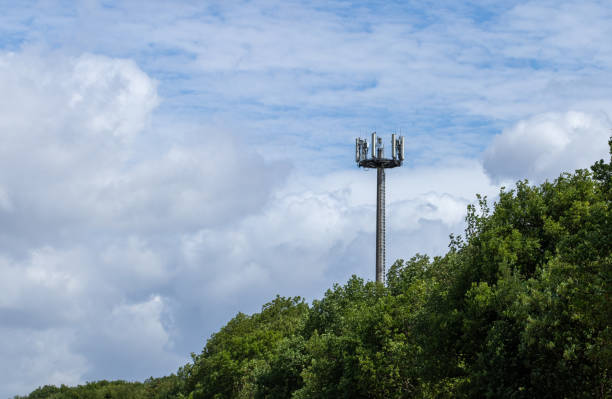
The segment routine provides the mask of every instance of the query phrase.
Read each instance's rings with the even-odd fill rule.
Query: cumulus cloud
[[[3,360],[0,364],[1,380],[2,386],[1,391],[4,397],[10,397],[18,393],[27,393],[40,384],[76,384],[82,382],[82,376],[90,369],[91,364],[85,356],[74,351],[73,344],[76,335],[74,330],[68,329],[39,330],[35,329],[20,329],[8,327],[1,325],[0,332],[2,339],[0,343],[0,355]]]
[[[147,147],[151,115],[160,102],[156,83],[132,61],[93,55],[70,56],[60,52],[30,51],[0,54],[0,90],[15,95],[2,97],[0,104],[0,220],[3,227],[0,236],[0,309],[3,337],[19,337],[1,351],[21,351],[20,361],[33,363],[19,367],[19,384],[8,385],[14,373],[3,373],[0,383],[8,396],[45,383],[75,383],[98,378],[141,378],[168,373],[186,361],[186,353],[177,352],[173,342],[181,335],[173,322],[180,309],[204,308],[207,304],[177,303],[176,282],[179,271],[186,270],[180,257],[180,235],[234,222],[260,209],[268,200],[273,188],[284,181],[288,168],[286,163],[270,163],[238,143],[229,132],[192,130],[193,134],[182,133],[185,141],[166,148]],[[205,259],[190,274],[205,276],[210,265]],[[12,367],[15,356],[3,356],[2,368]]]
[[[534,182],[554,179],[562,172],[572,172],[576,169],[587,168],[595,161],[606,157],[608,151],[607,142],[612,124],[605,114],[596,114],[574,111],[563,113],[549,113],[537,115],[519,122],[495,137],[484,154],[484,167],[488,175],[498,181],[510,179],[514,180],[526,178]]]
[[[196,268],[204,262],[214,265],[203,279],[191,283],[202,288],[200,296],[209,300],[233,303],[237,298],[264,297],[276,294],[311,296],[320,294],[329,287],[329,281],[343,281],[353,274],[373,280],[376,188],[376,172],[359,170],[332,173],[314,178],[308,175],[293,174],[286,185],[276,191],[272,201],[260,212],[247,216],[238,223],[211,229],[204,229],[183,236],[182,251],[187,267]],[[475,192],[491,196],[496,194],[497,188],[491,185],[478,161],[462,161],[442,166],[436,169],[395,169],[388,172],[387,232],[389,236],[388,259],[389,264],[398,258],[408,258],[417,252],[440,255],[447,251],[449,233],[462,233],[466,205],[473,201]],[[256,311],[258,306],[254,304],[250,311]],[[470,191],[472,187],[479,187],[476,191]],[[188,288],[187,292],[199,292]]]

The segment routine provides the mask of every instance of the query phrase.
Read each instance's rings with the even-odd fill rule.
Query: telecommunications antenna
[[[385,158],[384,153],[384,147],[381,138],[377,138],[376,132],[371,133],[371,143],[369,147],[367,139],[356,138],[355,149],[355,160],[359,167],[377,169],[377,194],[376,217],[376,281],[384,284],[385,278],[385,174],[384,169],[389,168],[393,168],[401,166],[404,159],[404,137],[392,133],[391,144],[391,158]]]

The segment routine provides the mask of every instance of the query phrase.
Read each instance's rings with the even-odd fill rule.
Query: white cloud
[[[82,382],[82,376],[90,369],[91,365],[83,354],[75,353],[72,347],[76,335],[74,330],[69,329],[41,330],[14,328],[1,326],[0,331],[1,338],[0,343],[0,369],[2,386],[1,391],[5,397],[17,394],[25,394],[37,387],[48,384],[59,385],[63,384],[74,385]]]
[[[82,254],[77,250],[59,251],[49,247],[43,247],[31,251],[30,256],[21,262],[5,257],[0,257],[0,270],[3,276],[0,286],[0,308],[15,313],[12,321],[6,320],[7,326],[14,324],[18,326],[31,326],[62,325],[72,321],[79,317],[79,305],[73,301],[75,297],[84,296],[86,292],[82,275],[78,269],[78,265],[82,263]]]
[[[116,378],[141,379],[174,371],[195,347],[177,355],[174,343],[189,327],[188,323],[180,332],[173,323],[176,312],[208,307],[203,303],[177,303],[176,281],[208,274],[210,266],[206,262],[186,276],[176,276],[184,269],[180,255],[180,236],[192,232],[234,222],[259,210],[286,175],[287,163],[268,163],[232,138],[231,134],[193,129],[181,133],[183,143],[173,139],[170,148],[149,147],[147,134],[171,135],[175,132],[150,129],[151,114],[159,102],[155,82],[131,61],[86,54],[75,58],[59,52],[30,51],[0,54],[0,89],[16,96],[0,100],[0,218],[3,228],[0,234],[0,314],[3,320],[2,338],[23,335],[11,345],[24,354],[15,362],[15,356],[3,356],[0,367],[7,368],[20,361],[30,364],[17,367],[22,374],[17,384],[9,384],[15,373],[2,373],[0,395],[20,393],[44,383],[78,383],[85,379]],[[59,349],[47,352],[41,349],[48,345]],[[36,348],[29,347],[36,339]]]
[[[71,79],[68,84],[72,92],[68,104],[71,109],[71,113],[79,115],[85,125],[82,129],[90,134],[103,133],[110,133],[116,136],[129,138],[141,131],[145,126],[151,111],[157,106],[159,101],[157,95],[156,84],[130,60],[123,60],[109,59],[103,56],[85,55],[79,57],[74,64]],[[60,86],[67,83],[61,81]],[[113,93],[109,98],[108,93]]]
[[[390,204],[393,208],[393,213],[390,219],[390,224],[394,229],[401,230],[415,231],[420,229],[422,221],[438,220],[447,226],[453,226],[461,223],[465,215],[465,212],[468,201],[456,198],[448,194],[429,193],[411,200],[407,200]]]
[[[145,125],[151,112],[158,104],[156,83],[140,70],[132,61],[85,54],[78,57],[67,57],[58,53],[29,50],[22,53],[4,53],[0,55],[0,88],[6,93],[12,93],[12,96],[4,96],[0,101],[1,116],[0,125],[4,131],[3,142],[12,146],[4,149],[7,153],[20,143],[23,150],[40,151],[47,145],[55,145],[49,155],[57,154],[56,163],[61,164],[66,160],[74,160],[66,150],[78,146],[86,146],[97,151],[92,154],[109,149],[109,145],[121,144],[120,138],[128,139],[140,132]],[[63,144],[69,148],[62,148],[57,144]],[[15,140],[15,135],[19,135],[19,141]],[[29,149],[24,144],[33,145]],[[77,153],[71,156],[83,156]],[[30,117],[23,118],[24,113]]]
[[[3,187],[0,186],[0,211],[6,212],[10,212],[12,210],[13,206],[12,202],[6,191]]]
[[[494,138],[491,144],[484,154],[484,166],[488,175],[499,181],[506,179],[514,180],[527,178],[533,182],[541,182],[547,179],[552,180],[562,172],[572,172],[576,169],[587,168],[599,159],[605,158],[608,152],[607,142],[612,124],[605,114],[593,114],[582,112],[571,111],[564,113],[546,113],[523,120]]]
[[[293,173],[288,180],[288,184],[277,191],[272,201],[259,212],[246,217],[239,222],[184,235],[182,249],[189,272],[208,264],[208,272],[192,284],[203,288],[197,295],[201,300],[234,304],[237,298],[267,298],[276,294],[315,297],[329,287],[329,281],[343,281],[353,273],[368,279],[373,278],[376,186],[376,172],[368,171],[339,172],[315,177]],[[481,166],[477,161],[458,161],[438,168],[422,169],[401,168],[387,171],[387,204],[388,266],[397,258],[408,258],[417,252],[439,255],[446,251],[449,233],[462,233],[466,204],[473,202],[475,192],[495,197],[498,188],[490,184]],[[257,311],[259,302],[246,306],[249,311]],[[252,302],[244,299],[244,305]],[[478,191],[469,191],[476,186]]]
[[[161,319],[165,307],[164,300],[159,295],[155,295],[145,302],[130,304],[120,304],[115,306],[110,313],[105,316],[100,327],[104,334],[110,337],[114,345],[118,347],[129,348],[136,355],[141,355],[148,349],[152,349],[156,351],[163,349],[170,344],[170,337]]]

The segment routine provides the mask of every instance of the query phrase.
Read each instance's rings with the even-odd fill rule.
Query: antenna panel
[[[373,132],[372,135],[371,145],[372,147],[372,158],[375,159],[376,157],[376,132]]]

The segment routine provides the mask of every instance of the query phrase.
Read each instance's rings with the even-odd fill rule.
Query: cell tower
[[[355,160],[359,167],[370,168],[377,168],[377,196],[376,219],[376,281],[384,284],[385,276],[385,173],[384,169],[401,166],[404,159],[404,136],[396,137],[396,134],[392,134],[391,143],[391,158],[384,158],[384,148],[381,138],[377,138],[375,131],[371,137],[371,157],[368,158],[368,143],[366,139],[356,138],[356,147]]]

